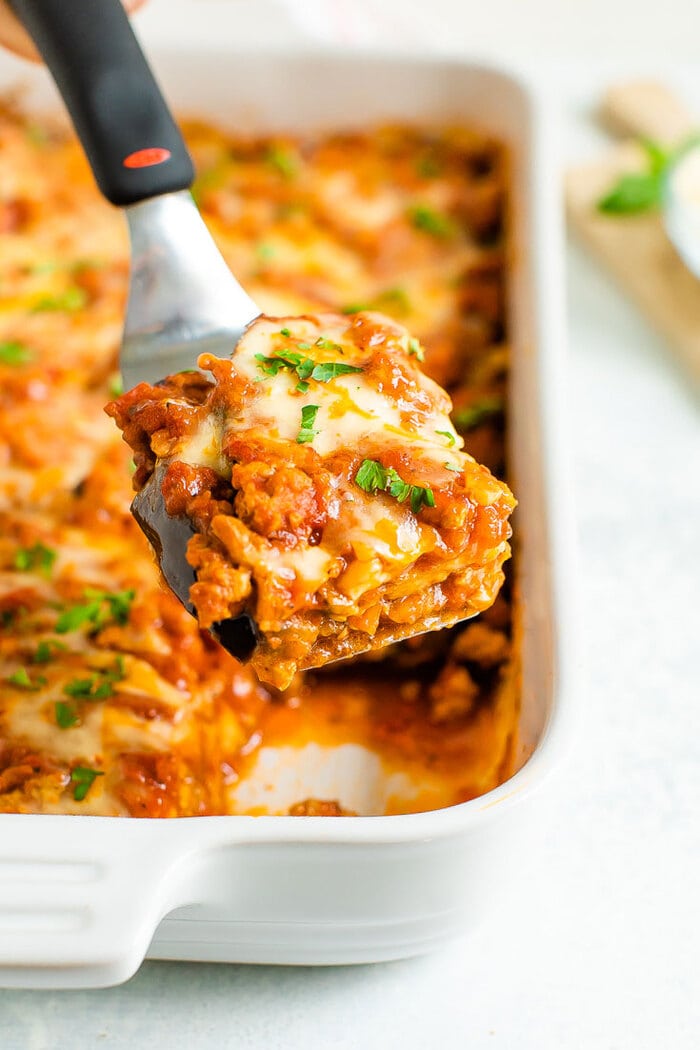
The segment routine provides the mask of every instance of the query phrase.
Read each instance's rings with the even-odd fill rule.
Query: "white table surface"
[[[394,964],[326,969],[148,963],[123,987],[94,992],[0,992],[0,1047],[4,1050],[215,1048],[413,1050],[689,1050],[700,1045],[700,695],[699,658],[700,426],[689,384],[662,343],[578,250],[569,248],[570,428],[580,544],[582,649],[579,725],[571,753],[550,786],[551,816],[540,841],[533,842],[534,862],[478,933],[429,957]],[[667,0],[664,11],[677,14],[679,27],[625,2],[553,3],[549,0],[490,0],[489,5],[434,0],[442,34],[463,40],[476,38],[477,51],[496,53],[499,21],[511,13],[517,24],[500,48],[519,61],[557,55],[552,17],[558,18],[563,52],[580,63],[551,65],[545,74],[563,101],[562,163],[598,149],[600,137],[587,121],[586,110],[616,68],[590,65],[614,54],[616,36],[630,68],[659,67],[661,41],[666,74],[697,49],[696,1]],[[223,0],[166,0],[174,17],[191,18],[193,7],[230,8]],[[163,0],[157,0],[142,29],[151,39],[162,27]],[[700,75],[694,92],[700,112]]]

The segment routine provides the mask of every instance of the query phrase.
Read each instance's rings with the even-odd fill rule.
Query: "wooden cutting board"
[[[696,384],[700,384],[700,281],[684,266],[667,237],[659,213],[621,216],[602,214],[596,205],[622,174],[646,169],[646,155],[635,140],[649,138],[665,145],[677,144],[700,125],[664,85],[651,81],[633,81],[610,88],[601,105],[598,116],[605,127],[622,140],[596,161],[569,170],[565,179],[567,213],[571,227],[591,252],[606,268],[677,352]]]

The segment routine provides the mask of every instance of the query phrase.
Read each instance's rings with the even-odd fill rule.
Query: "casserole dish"
[[[163,54],[155,60],[172,106],[243,130],[274,127],[294,130],[358,125],[389,119],[427,124],[459,121],[483,126],[506,142],[512,156],[510,310],[513,350],[510,401],[510,475],[519,500],[519,585],[522,591],[523,677],[517,773],[500,787],[472,801],[433,812],[373,818],[207,817],[159,821],[92,817],[3,815],[0,819],[0,983],[10,986],[83,987],[115,984],[128,978],[145,958],[300,964],[333,964],[387,960],[420,953],[476,922],[516,868],[537,810],[528,798],[553,765],[566,727],[560,708],[567,668],[568,618],[563,591],[569,588],[570,557],[565,486],[559,462],[555,399],[561,396],[560,238],[554,165],[548,146],[548,117],[536,93],[506,73],[458,62],[312,52],[295,56],[227,52]],[[271,781],[281,794],[295,781],[293,797],[336,796],[356,808],[357,793],[373,791],[372,755],[360,747],[346,746],[341,753],[316,747],[296,753],[281,748]],[[45,73],[36,70],[27,105],[42,105],[50,96]],[[9,58],[0,70],[8,86],[19,78]]]

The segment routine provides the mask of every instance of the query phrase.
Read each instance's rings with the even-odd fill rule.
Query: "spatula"
[[[131,242],[131,273],[128,303],[119,362],[126,390],[143,381],[153,384],[172,373],[195,367],[200,352],[228,357],[246,327],[261,311],[234,278],[210,236],[189,191],[195,171],[181,135],[142,52],[119,0],[11,0],[12,8],[33,39],[59,88],[103,196],[125,211]],[[196,577],[184,554],[192,532],[188,519],[168,516],[161,493],[162,468],[157,469],[132,504],[133,513],[155,550],[165,581],[193,615],[188,592]],[[255,645],[255,625],[246,615],[216,623],[211,631],[230,653],[246,660]]]

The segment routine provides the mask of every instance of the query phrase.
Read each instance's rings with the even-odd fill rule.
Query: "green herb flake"
[[[90,700],[99,700],[107,698],[115,694],[111,680],[96,672],[85,678],[72,680],[63,687],[64,694],[69,697]]]
[[[81,721],[73,705],[60,701],[54,703],[55,720],[60,729],[68,729],[73,727]]]
[[[202,202],[204,195],[211,191],[217,190],[226,185],[231,171],[233,159],[228,153],[223,153],[207,168],[198,173],[191,190],[192,196],[198,205]]]
[[[70,781],[74,786],[73,797],[76,801],[80,801],[84,800],[96,778],[104,775],[104,772],[87,767],[78,766],[73,768],[70,775]]]
[[[255,249],[256,256],[260,262],[265,262],[270,260],[275,256],[276,251],[273,245],[264,242],[258,244]]]
[[[393,468],[386,469],[386,483],[385,487],[391,496],[401,503],[405,501],[411,493],[412,486],[403,480]]]
[[[15,341],[0,341],[0,364],[16,367],[30,363],[33,359],[34,355],[33,351],[28,347],[22,343]]]
[[[451,218],[425,205],[415,205],[408,210],[408,217],[414,228],[437,238],[444,239],[454,236],[456,229],[455,225]]]
[[[317,414],[320,406],[316,405],[307,405],[302,408],[301,413],[301,427],[296,439],[297,443],[302,444],[312,442],[314,437],[318,434],[317,430],[313,429]]]
[[[437,430],[435,433],[446,438],[450,447],[454,446],[456,442],[455,436],[449,431],[445,431]]]
[[[454,472],[458,472],[462,469],[458,465],[448,462],[444,462],[444,468]]]
[[[431,488],[427,487],[423,487],[411,486],[411,508],[413,512],[417,514],[423,505],[430,507],[435,507],[435,502],[434,495]]]
[[[285,337],[287,338],[291,338],[291,332],[288,327],[283,327],[285,328],[280,329],[280,334]]]
[[[42,676],[38,676],[33,680],[25,667],[21,667],[6,679],[8,683],[17,688],[29,691],[37,691],[43,686],[47,684],[47,679]]]
[[[56,633],[63,634],[76,630],[89,624],[92,634],[112,621],[122,626],[127,622],[131,606],[135,596],[135,590],[128,590],[110,593],[92,588],[88,588],[83,592],[88,602],[67,608],[60,614],[55,627]]]
[[[340,375],[362,372],[362,368],[348,365],[341,362],[329,362],[317,364],[311,359],[293,351],[281,350],[275,352],[273,356],[267,357],[262,354],[256,354],[255,358],[258,363],[258,367],[265,375],[276,376],[280,371],[285,369],[295,373],[300,381],[296,388],[302,392],[306,392],[308,385],[306,381],[310,378],[320,382],[326,382]],[[310,344],[304,343],[298,343],[299,348],[303,350],[311,349]]]
[[[15,568],[20,571],[29,571],[37,569],[44,575],[49,575],[57,556],[55,551],[39,542],[30,547],[18,549],[15,555],[14,562]]]
[[[635,173],[623,175],[607,194],[600,199],[597,206],[601,213],[611,215],[625,215],[638,214],[658,207],[661,201],[662,185],[660,176],[650,172],[645,173]]]
[[[610,190],[597,201],[597,210],[603,214],[625,216],[639,214],[658,209],[662,202],[664,181],[670,169],[686,150],[698,144],[698,135],[692,135],[677,146],[670,150],[649,139],[641,139],[639,143],[646,155],[646,170],[622,174]]]
[[[341,313],[350,315],[366,311],[375,311],[384,312],[395,315],[404,315],[410,312],[412,306],[410,298],[405,290],[400,287],[393,287],[380,292],[370,300],[364,302],[352,303],[343,307]]]
[[[358,486],[366,492],[373,493],[386,487],[387,480],[385,471],[381,464],[373,460],[365,459],[360,466],[354,480]]]
[[[43,148],[50,140],[50,135],[46,128],[34,121],[30,121],[25,127],[25,133],[28,141],[37,148]]]
[[[400,287],[392,287],[381,292],[373,299],[368,308],[377,311],[404,315],[410,312],[411,308],[411,301],[406,291]]]
[[[320,337],[316,340],[314,345],[322,349],[331,350],[335,352],[344,353],[343,349],[340,344],[323,337]]]
[[[115,371],[109,379],[108,384],[108,390],[111,398],[118,398],[123,394],[124,390],[123,382],[121,374]]]
[[[409,356],[415,356],[420,363],[423,363],[425,359],[425,354],[423,348],[422,348],[418,339],[413,337],[409,340],[408,351]]]
[[[355,373],[359,373],[363,371],[362,367],[353,366],[340,362],[325,362],[315,366],[311,374],[312,379],[322,382],[326,382],[339,376]]]
[[[88,700],[92,701],[106,699],[114,695],[114,685],[125,678],[125,668],[123,656],[119,655],[111,668],[94,672],[86,678],[76,679],[66,684],[63,688],[63,693],[71,698]]]
[[[36,301],[32,309],[32,313],[53,311],[62,312],[75,312],[81,309],[86,305],[88,297],[84,289],[78,286],[73,286],[62,293],[52,296],[45,296]]]
[[[377,461],[365,459],[362,463],[355,477],[356,484],[366,492],[373,494],[379,491],[384,491],[401,503],[409,499],[413,513],[417,514],[423,505],[430,507],[435,506],[434,494],[430,488],[412,485],[404,480],[393,468],[385,468]]]
[[[273,145],[268,149],[265,160],[268,165],[285,179],[292,179],[297,175],[299,168],[299,161],[298,156],[289,149],[278,145]]]
[[[67,647],[62,643],[54,639],[40,640],[32,657],[33,664],[45,664],[50,662],[59,651],[65,651]]]
[[[433,155],[429,153],[419,158],[415,167],[416,172],[421,178],[431,179],[439,176],[442,172],[442,166],[439,160]]]
[[[55,260],[42,260],[42,261],[26,266],[26,272],[33,275],[51,274],[63,269],[63,264]]]
[[[503,411],[503,400],[499,397],[488,397],[474,403],[470,406],[457,410],[452,417],[454,425],[459,429],[465,431],[473,429],[480,424]]]

